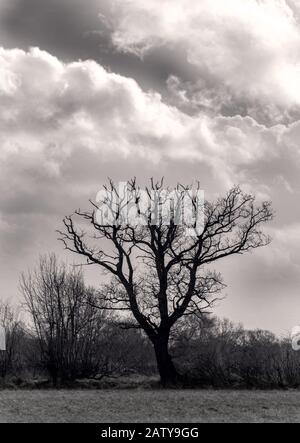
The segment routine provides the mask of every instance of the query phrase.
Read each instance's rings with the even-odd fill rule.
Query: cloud
[[[67,177],[70,183],[75,183],[77,177],[84,181],[86,187],[95,185],[98,163],[111,164],[117,161],[129,165],[133,161],[149,165],[144,169],[157,170],[157,165],[170,162],[181,163],[188,167],[197,164],[200,177],[206,182],[214,180],[216,189],[222,189],[239,182],[259,192],[272,196],[274,186],[283,188],[290,194],[298,190],[299,178],[299,150],[297,141],[300,133],[300,123],[274,126],[270,128],[256,122],[253,118],[237,116],[233,117],[215,116],[207,114],[188,115],[175,107],[165,104],[159,94],[152,92],[144,92],[134,80],[109,72],[94,61],[64,63],[47,52],[34,48],[27,52],[20,50],[6,50],[2,48],[0,52],[0,162],[2,173],[0,180],[3,188],[8,187],[7,177],[9,176],[9,194],[15,182],[17,187],[23,176],[22,192],[30,195],[25,183],[43,183],[49,188],[54,181],[59,182]],[[93,173],[82,173],[89,168]]]
[[[105,176],[109,175],[126,178],[139,172],[149,176],[158,171],[158,162],[165,163],[167,169],[170,163],[191,162],[196,158],[205,165],[205,175],[209,177],[211,168],[209,151],[199,149],[200,144],[205,146],[205,122],[186,115],[177,109],[166,105],[157,93],[145,93],[134,80],[110,73],[94,61],[64,63],[48,53],[35,48],[27,52],[18,49],[8,50],[1,48],[0,53],[0,181],[1,190],[0,199],[1,229],[7,225],[16,230],[21,229],[25,219],[35,223],[35,217],[62,217],[89,197],[94,197]]]
[[[300,133],[300,122],[269,127],[259,123],[251,117],[214,115],[203,111],[190,115],[164,102],[159,94],[142,90],[135,80],[112,73],[93,61],[66,63],[44,51],[34,48],[27,52],[19,49],[9,50],[1,48],[0,54],[0,209],[1,268],[4,273],[4,287],[13,287],[17,274],[24,266],[24,260],[30,264],[38,253],[59,248],[55,232],[65,214],[71,213],[76,207],[86,207],[89,198],[93,198],[107,175],[119,181],[137,175],[143,182],[147,177],[165,175],[168,182],[199,180],[207,195],[222,193],[234,183],[240,183],[263,198],[272,198],[278,214],[274,227],[279,233],[283,226],[294,226],[290,240],[299,229],[294,223],[300,216],[300,208],[295,203],[299,198],[300,162],[298,141]],[[274,235],[274,244],[265,252],[276,257],[286,275],[294,275],[295,266],[289,266],[299,254],[297,244],[282,241],[280,235]],[[258,263],[252,261],[246,273],[254,278]],[[267,280],[262,291],[272,291],[274,282]],[[286,254],[292,248],[294,253]]]
[[[101,34],[99,27],[99,20],[98,16],[99,4],[99,0],[86,0],[84,9],[80,0],[47,0],[47,2],[42,2],[39,0],[1,0],[0,5],[0,34],[1,44],[11,47],[23,47],[27,49],[30,46],[40,46],[57,54],[61,57],[65,57],[75,59],[80,57],[85,58],[97,53],[97,48],[99,48],[99,41]],[[94,42],[86,33],[98,28],[99,31],[97,41]]]
[[[226,0],[203,0],[199,3],[188,0],[179,0],[175,3],[170,0],[150,0],[144,3],[137,0],[114,0],[109,19],[111,27],[113,43],[119,51],[130,52],[142,57],[154,48],[165,45],[175,48],[185,48],[186,60],[177,60],[181,64],[185,63],[193,66],[197,69],[199,81],[191,87],[197,90],[198,97],[193,96],[193,103],[198,102],[199,106],[206,106],[216,110],[221,109],[223,113],[247,115],[268,123],[294,120],[299,118],[300,96],[300,44],[299,7],[295,0]]]
[[[147,155],[147,145],[151,144],[155,149],[155,143],[163,145],[162,141],[183,136],[189,129],[189,122],[187,117],[174,108],[170,108],[162,103],[160,96],[154,93],[144,93],[134,80],[110,73],[94,61],[78,62],[65,64],[49,54],[36,48],[27,53],[20,50],[0,50],[0,92],[1,98],[0,113],[2,132],[0,137],[2,143],[1,156],[5,159],[6,154],[16,153],[25,148],[29,154],[40,154],[44,156],[43,165],[48,167],[48,172],[55,174],[61,162],[78,146],[83,146],[92,151],[98,151],[105,155],[129,155],[136,151],[140,155]],[[169,151],[170,145],[165,142],[165,153]],[[160,114],[163,120],[156,118]]]
[[[210,121],[204,116],[192,117],[171,106],[166,105],[159,94],[153,92],[145,93],[133,79],[123,77],[109,72],[94,61],[64,63],[44,51],[34,48],[29,51],[0,49],[0,141],[1,145],[0,160],[2,164],[8,166],[22,164],[23,170],[37,169],[39,178],[42,173],[49,178],[60,176],[70,160],[78,151],[85,152],[87,156],[96,153],[104,162],[118,157],[125,160],[137,157],[154,164],[164,159],[192,161],[196,159],[200,162],[213,166],[210,142]]]

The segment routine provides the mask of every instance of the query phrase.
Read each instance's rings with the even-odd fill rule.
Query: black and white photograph
[[[0,423],[90,424],[88,441],[174,439],[200,440],[202,423],[300,423],[300,0],[0,0]]]

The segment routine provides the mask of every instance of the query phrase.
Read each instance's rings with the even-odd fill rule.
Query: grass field
[[[241,422],[300,422],[300,392],[294,391],[283,392],[275,391],[268,392],[256,391],[217,391],[183,390],[179,391],[145,390],[140,389],[136,390],[103,390],[79,391],[72,390],[54,391],[50,390],[22,391],[5,390],[0,392],[0,423],[40,422],[44,423],[51,422],[94,422],[98,423],[109,422]]]

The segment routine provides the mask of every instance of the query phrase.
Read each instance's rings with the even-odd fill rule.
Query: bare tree
[[[39,267],[33,272],[21,277],[21,287],[27,307],[33,321],[34,333],[38,338],[43,363],[50,375],[54,384],[62,383],[74,380],[81,377],[96,376],[102,369],[101,353],[98,349],[101,332],[105,324],[103,313],[94,307],[94,291],[85,286],[81,269],[68,270],[65,264],[59,264],[54,254],[40,259]]]
[[[157,206],[157,200],[160,206],[166,203],[162,180],[159,184],[152,181],[146,190],[150,203],[156,208],[154,212],[141,208],[141,190],[135,179],[128,183],[128,192],[121,194],[117,186],[111,180],[104,190],[103,197],[96,203],[91,202],[92,210],[88,212],[78,210],[75,214],[64,219],[65,230],[59,233],[66,249],[84,256],[89,264],[95,264],[112,277],[111,282],[105,286],[101,292],[102,299],[109,308],[131,312],[137,326],[143,329],[153,344],[162,385],[178,383],[179,377],[169,352],[170,332],[178,320],[185,315],[202,315],[213,305],[224,285],[220,275],[210,269],[210,265],[217,261],[230,256],[244,253],[269,244],[270,238],[261,231],[261,226],[272,219],[271,203],[267,202],[257,205],[254,196],[243,193],[239,187],[234,188],[224,197],[213,203],[206,201],[203,205],[204,226],[200,233],[196,222],[189,226],[184,220],[178,223],[184,200],[190,188],[180,185],[176,187],[176,198],[172,201],[168,217],[164,216]],[[134,208],[139,219],[136,223],[129,222],[123,217],[125,207]],[[102,222],[98,214],[104,207],[109,209],[112,222]],[[198,201],[192,196],[190,201],[193,211],[197,211]],[[94,234],[88,235],[85,223],[90,223]],[[186,236],[187,229],[192,230],[192,235]]]

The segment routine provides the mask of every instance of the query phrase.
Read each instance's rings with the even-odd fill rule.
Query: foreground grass
[[[77,391],[73,390],[53,391],[16,391],[8,390],[0,391],[0,423],[15,423],[28,422],[41,423],[58,422],[66,422],[70,423],[79,422],[94,422],[98,423],[109,422],[232,422],[300,422],[300,392],[296,391],[281,392],[277,391],[264,392],[260,391],[231,391],[173,390],[105,390]]]

